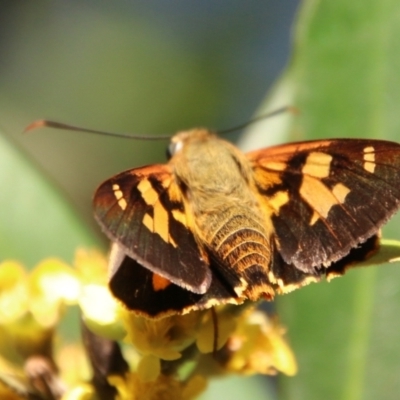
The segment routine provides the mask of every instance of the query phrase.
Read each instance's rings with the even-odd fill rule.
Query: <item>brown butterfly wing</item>
[[[202,294],[194,293],[172,283],[168,282],[161,286],[157,285],[157,277],[153,272],[139,265],[137,261],[125,255],[121,260],[110,279],[109,286],[114,296],[124,303],[127,308],[141,315],[152,318],[157,318],[177,314],[184,314],[191,311],[210,308],[210,307],[227,303],[240,304],[244,299],[239,299],[233,290],[222,281],[213,273],[210,286],[206,293]]]
[[[400,208],[400,145],[391,142],[367,140],[339,139],[337,140],[315,141],[279,146],[249,153],[248,157],[253,166],[256,190],[259,196],[260,203],[265,210],[267,218],[271,218],[275,231],[277,247],[284,261],[305,272],[321,266],[328,267],[331,263],[341,259],[361,243],[373,236],[388,219]]]
[[[188,291],[168,281],[162,286],[157,285],[157,279],[154,273],[138,264],[135,260],[120,253],[114,260],[111,270],[112,274],[110,278],[109,286],[114,296],[124,303],[127,308],[141,315],[152,318],[158,318],[176,314],[184,314],[191,311],[210,308],[216,305],[227,304],[241,304],[245,299],[238,296],[224,278],[217,274],[218,268],[211,268],[212,274],[212,282],[206,293],[199,294]],[[274,287],[275,291],[280,294],[287,293],[313,282],[319,282],[324,275],[330,278],[343,275],[354,263],[365,260],[379,248],[379,238],[375,235],[357,248],[351,250],[349,254],[329,267],[315,270],[311,272],[304,272],[290,265],[286,265],[278,251],[273,251],[274,259],[271,271],[277,281]]]
[[[335,262],[326,268],[322,266],[313,269],[308,272],[305,272],[295,267],[284,262],[279,251],[274,251],[274,260],[271,266],[271,272],[274,279],[274,289],[277,294],[285,294],[300,288],[311,283],[316,283],[325,277],[329,280],[333,278],[342,276],[346,273],[348,269],[356,267],[376,253],[379,249],[380,244],[379,235],[374,235],[356,247],[351,249],[347,255]]]
[[[94,196],[94,211],[96,219],[110,240],[119,244],[127,255],[149,270],[164,277],[179,286],[195,293],[205,293],[211,282],[211,274],[208,263],[207,256],[202,252],[195,239],[190,221],[186,213],[181,193],[175,182],[168,165],[154,165],[126,171],[115,176],[101,184]]]

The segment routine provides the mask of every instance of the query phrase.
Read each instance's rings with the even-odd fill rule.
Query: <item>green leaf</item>
[[[101,246],[99,242],[93,233],[85,225],[55,187],[51,185],[21,153],[6,140],[4,136],[0,136],[0,158],[1,162],[0,175],[0,185],[2,192],[0,199],[1,220],[0,227],[0,260],[12,258],[20,261],[31,267],[44,258],[56,256],[68,262],[72,261],[76,248],[81,247]]]
[[[400,103],[400,81],[398,72],[400,63],[400,26],[398,19],[400,3],[393,0],[311,1],[303,2],[295,31],[295,50],[293,59],[284,80],[291,83],[292,103],[301,113],[294,118],[290,133],[292,139],[299,140],[338,137],[354,137],[399,140],[400,120],[397,108]],[[400,337],[400,270],[399,264],[386,264],[378,267],[354,269],[341,278],[304,288],[278,299],[278,308],[281,320],[288,328],[288,334],[299,362],[299,374],[293,378],[280,377],[281,399],[319,399],[324,398],[344,400],[397,399],[400,388],[400,348],[398,344]],[[396,216],[384,231],[384,236],[399,239],[400,233],[397,228],[400,219]],[[397,255],[398,245],[392,246],[386,242],[384,249],[386,256],[394,249]]]
[[[362,262],[358,263],[354,267],[358,267],[377,266],[381,264],[388,263],[400,262],[400,241],[386,239],[382,239],[380,247],[378,252],[366,260]]]
[[[295,50],[289,73],[296,86],[293,103],[301,110],[293,135],[308,138],[333,137],[357,137],[384,138],[396,140],[399,136],[400,121],[397,117],[397,108],[399,97],[398,87],[400,83],[398,76],[400,58],[399,53],[400,44],[398,40],[400,29],[397,19],[400,7],[399,3],[393,0],[356,0],[351,2],[326,0],[318,2],[309,0],[304,2],[295,31]]]

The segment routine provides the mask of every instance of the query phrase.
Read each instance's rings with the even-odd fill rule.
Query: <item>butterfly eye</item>
[[[182,141],[178,141],[176,142],[170,142],[170,143],[167,148],[167,159],[169,160],[171,158],[178,152],[182,149],[183,145]]]

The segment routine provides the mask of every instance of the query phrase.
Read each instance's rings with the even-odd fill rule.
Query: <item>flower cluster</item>
[[[214,317],[209,309],[153,320],[138,316],[127,310],[113,298],[108,289],[106,258],[98,252],[78,250],[73,267],[57,259],[44,260],[29,273],[18,262],[6,261],[0,264],[0,398],[8,400],[21,399],[51,399],[74,400],[115,399],[122,400],[149,399],[194,399],[205,389],[209,378],[226,374],[273,374],[279,371],[289,375],[296,374],[296,361],[284,337],[284,331],[276,319],[272,320],[264,313],[256,310],[254,305],[216,307]],[[69,339],[79,324],[76,309],[80,311],[83,340],[74,342]]]

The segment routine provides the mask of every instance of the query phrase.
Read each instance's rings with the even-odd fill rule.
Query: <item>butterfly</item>
[[[120,173],[103,182],[95,193],[93,202],[95,218],[113,244],[110,260],[110,288],[113,294],[131,310],[148,317],[161,317],[174,314],[181,314],[222,304],[240,304],[246,300],[273,299],[276,294],[286,293],[322,278],[342,275],[354,263],[365,259],[379,249],[379,230],[400,207],[400,144],[378,140],[344,139],[299,142],[262,149],[245,154],[233,145],[204,128],[177,133],[169,142],[169,163],[145,166]]]

